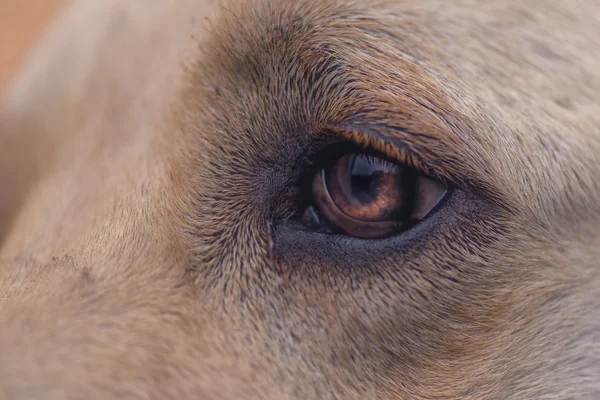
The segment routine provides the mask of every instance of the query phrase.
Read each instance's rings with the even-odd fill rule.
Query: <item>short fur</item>
[[[0,123],[0,397],[8,399],[110,398],[295,399],[600,399],[600,1],[402,0],[373,4],[367,2],[253,0],[219,5],[206,1],[80,0],[68,7],[46,35],[2,102]],[[294,222],[302,192],[301,177],[316,145],[337,135],[406,157],[454,188],[453,195],[439,211],[406,234],[377,241],[325,236],[302,231]]]

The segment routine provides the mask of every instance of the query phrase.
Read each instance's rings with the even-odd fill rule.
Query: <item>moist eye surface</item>
[[[443,183],[419,174],[415,169],[374,156],[361,153],[349,153],[339,156],[319,170],[313,177],[311,190],[314,204],[305,211],[305,217],[311,220],[312,227],[320,225],[325,226],[322,230],[328,232],[338,232],[350,236],[361,238],[381,238],[406,230],[427,216],[431,211],[443,198],[448,190]]]
[[[340,211],[352,218],[367,222],[377,222],[402,218],[411,205],[415,190],[416,182],[410,170],[401,167],[383,159],[362,154],[351,154],[339,158],[331,167],[323,169],[325,186],[331,198]]]

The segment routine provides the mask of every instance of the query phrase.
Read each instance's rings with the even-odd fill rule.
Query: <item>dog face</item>
[[[112,0],[100,6],[90,1],[68,7],[9,91],[0,114],[0,289],[0,392],[3,398],[311,398],[470,399],[597,398],[599,390],[600,177],[600,78],[598,2],[529,1],[508,3],[501,1],[398,1],[385,4],[254,0],[250,3],[219,5],[193,0],[174,3]]]

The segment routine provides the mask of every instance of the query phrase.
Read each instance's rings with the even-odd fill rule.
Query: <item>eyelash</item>
[[[391,147],[397,155],[396,157],[391,157],[386,153],[379,150],[369,145],[364,146],[352,141],[343,138],[333,141],[329,141],[325,144],[321,143],[318,149],[312,149],[308,153],[303,170],[302,182],[306,181],[310,184],[314,175],[322,168],[326,167],[340,156],[351,153],[361,154],[372,160],[382,160],[389,165],[397,168],[399,166],[410,168],[422,175],[434,178],[446,183],[446,180],[431,173],[431,169],[427,168],[416,156],[396,148],[386,143],[383,144]],[[306,187],[304,184],[300,186]]]
[[[418,155],[413,152],[391,144],[384,140],[359,132],[331,127],[318,136],[334,137],[334,143],[344,143],[352,147],[356,152],[383,159],[391,163],[411,168],[423,175],[434,178],[446,183],[447,179],[444,179],[433,172],[433,169],[428,166]],[[321,150],[328,150],[327,145]]]

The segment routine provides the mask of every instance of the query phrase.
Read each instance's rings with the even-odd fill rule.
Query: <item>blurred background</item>
[[[39,38],[44,29],[55,14],[60,6],[64,4],[67,0],[0,0],[0,98],[2,97],[10,80],[22,64],[29,51]]]

